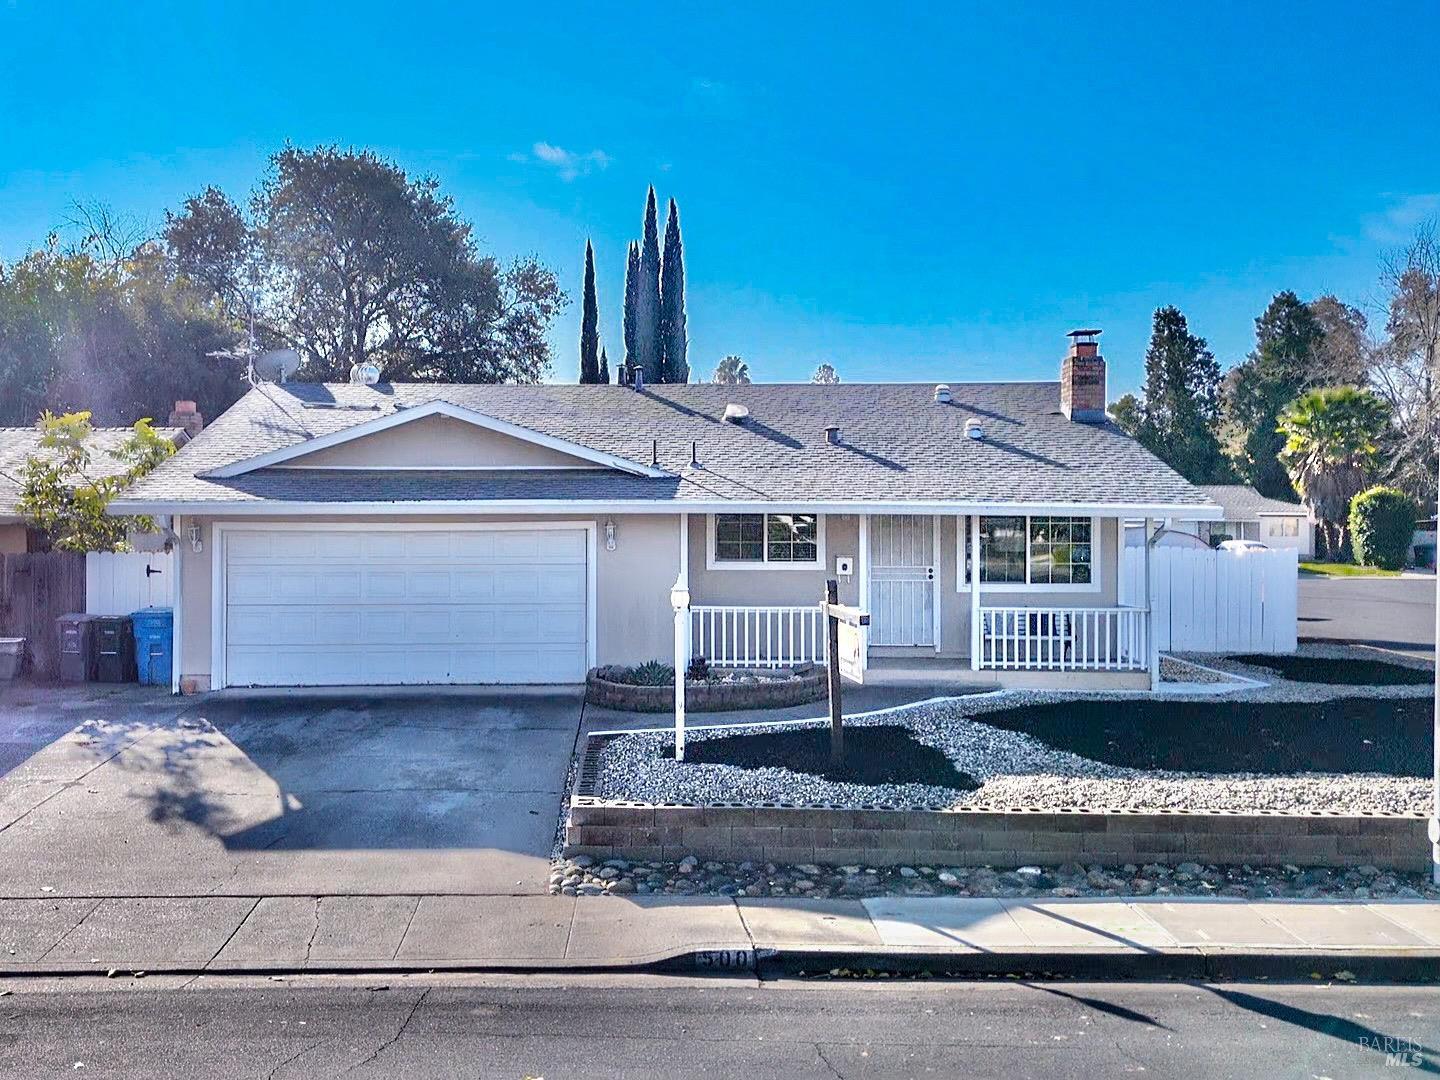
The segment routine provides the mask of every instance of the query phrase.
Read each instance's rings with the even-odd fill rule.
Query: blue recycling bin
[[[173,613],[171,608],[151,607],[132,613],[131,618],[135,643],[136,663],[139,684],[170,686],[172,682],[172,645]]]

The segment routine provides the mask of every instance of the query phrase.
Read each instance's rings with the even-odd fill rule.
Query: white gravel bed
[[[1030,736],[975,722],[988,711],[1050,701],[1134,698],[1145,694],[1080,695],[1030,691],[1008,691],[926,703],[847,719],[847,725],[903,724],[919,742],[936,748],[982,785],[972,793],[922,785],[865,785],[837,782],[780,768],[744,769],[732,766],[673,762],[673,736],[662,732],[630,734],[610,741],[602,752],[593,795],[602,799],[689,804],[778,802],[799,805],[1112,809],[1239,810],[1371,812],[1415,812],[1429,809],[1430,781],[1373,774],[1210,774],[1122,768],[1055,749]],[[1241,700],[1316,701],[1356,695],[1355,690],[1390,691],[1372,696],[1410,697],[1416,687],[1381,688],[1317,686],[1276,682],[1270,686],[1233,695]],[[779,726],[690,730],[689,741]]]
[[[1390,686],[1307,683],[1288,680],[1271,668],[1242,663],[1229,656],[1176,653],[1174,659],[1235,673],[1266,683],[1264,687],[1237,691],[1228,696],[1233,700],[1250,701],[1262,700],[1295,702],[1322,701],[1343,697],[1424,698],[1434,694],[1431,685],[1396,685]],[[1432,672],[1434,665],[1422,659],[1378,649],[1335,643],[1301,643],[1293,655],[1337,659],[1361,659]]]

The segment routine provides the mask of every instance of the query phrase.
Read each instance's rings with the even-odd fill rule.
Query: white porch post
[[[858,604],[862,611],[869,613],[871,609],[870,534],[870,514],[860,514],[858,520],[858,564],[857,568]],[[860,627],[863,655],[868,663],[869,635],[869,626]]]
[[[970,609],[971,669],[978,671],[981,666],[983,639],[981,623],[980,579],[980,517],[972,514],[969,518],[970,544]]]
[[[679,517],[679,565],[677,579],[671,591],[671,600],[674,613],[675,653],[674,658],[675,680],[675,760],[683,760],[685,730],[685,673],[690,661],[691,639],[690,595],[688,588],[688,514],[682,513]]]
[[[1145,636],[1150,684],[1152,691],[1158,687],[1160,681],[1158,639],[1154,624],[1154,595],[1152,547],[1152,519],[1147,517],[1143,523],[1144,554],[1143,563],[1145,582]],[[1123,525],[1120,525],[1121,535],[1119,545],[1123,561]]]

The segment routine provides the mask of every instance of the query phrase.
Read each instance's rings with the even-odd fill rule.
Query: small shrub
[[[1350,502],[1348,528],[1356,562],[1389,570],[1398,570],[1404,567],[1409,550],[1416,518],[1416,506],[1409,497],[1394,487],[1375,486],[1355,496]]]
[[[686,672],[686,680],[694,682],[708,681],[711,677],[711,669],[708,661],[703,655],[693,658]]]
[[[665,686],[674,685],[674,668],[656,659],[634,667],[618,666],[602,669],[601,675],[609,681],[638,686]]]

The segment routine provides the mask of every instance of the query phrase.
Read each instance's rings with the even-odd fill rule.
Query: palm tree
[[[1318,522],[1328,555],[1336,558],[1346,549],[1348,512],[1351,499],[1367,487],[1378,456],[1380,442],[1390,418],[1388,404],[1372,393],[1348,385],[1308,391],[1290,403],[1279,413],[1277,430],[1287,439],[1279,456],[1301,498]]]
[[[751,381],[748,365],[742,358],[736,355],[728,355],[717,366],[711,381],[716,384],[733,385],[749,385]]]

